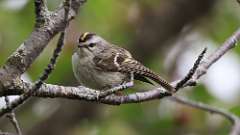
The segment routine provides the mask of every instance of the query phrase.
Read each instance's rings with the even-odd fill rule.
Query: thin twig
[[[12,111],[5,117],[9,118],[9,119],[13,125],[18,135],[22,135],[21,129],[20,128],[19,123],[16,118],[14,111]],[[6,95],[5,98],[4,97],[6,103],[6,107],[9,108],[10,106],[10,102],[8,97]]]
[[[198,57],[193,66],[189,71],[187,75],[181,80],[177,83],[175,89],[178,90],[186,84],[192,77],[198,68],[202,59],[203,59],[205,52],[206,54],[207,48],[204,48],[200,55]],[[190,86],[196,85],[195,83]]]
[[[240,135],[240,118],[232,113],[218,107],[211,106],[200,102],[192,101],[188,99],[182,97],[176,96],[173,96],[169,97],[170,100],[178,103],[192,107],[198,109],[211,113],[214,113],[222,116],[229,120],[232,124],[233,125],[232,128],[230,135]]]
[[[188,99],[182,97],[176,96],[173,96],[169,97],[170,100],[185,105],[198,109],[211,113],[213,113],[221,115],[228,119],[233,125],[239,118],[233,114],[223,109],[221,109],[217,107],[211,106],[200,102],[192,101]]]
[[[233,34],[233,35],[226,40],[218,49],[207,58],[203,61],[201,62],[199,67],[198,69],[193,76],[191,80],[188,81],[186,85],[191,84],[197,81],[197,79],[198,79],[207,72],[208,68],[218,60],[226,53],[231,49],[235,47],[237,43],[240,39],[240,28],[238,28]]]

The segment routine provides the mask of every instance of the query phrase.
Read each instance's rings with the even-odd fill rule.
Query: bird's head
[[[101,37],[95,34],[95,33],[86,32],[82,34],[81,34],[79,38],[77,46],[77,50],[80,54],[81,55],[87,56],[90,55],[95,55],[105,49],[105,48],[110,46],[110,44],[105,40]]]

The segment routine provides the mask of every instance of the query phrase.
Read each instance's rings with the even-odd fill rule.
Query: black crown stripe
[[[90,39],[95,35],[97,34],[86,32],[82,34],[81,33],[79,40],[79,42],[85,42]]]

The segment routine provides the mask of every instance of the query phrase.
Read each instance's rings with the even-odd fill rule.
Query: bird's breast
[[[126,75],[128,74],[117,72],[111,72],[98,70],[96,66],[93,62],[92,58],[88,57],[79,58],[78,54],[75,53],[72,57],[72,61],[74,74],[76,78],[79,82],[80,84],[93,89],[100,90],[113,87],[119,85],[125,81],[128,76]]]

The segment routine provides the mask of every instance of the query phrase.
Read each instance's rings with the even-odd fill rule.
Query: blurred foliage
[[[240,17],[237,13],[239,10],[239,5],[238,3],[225,1],[224,0],[220,3],[218,3],[215,10],[216,10],[215,12],[211,14],[211,18],[207,18],[206,23],[209,26],[204,28],[204,29],[208,35],[209,36],[216,42],[217,42],[219,46],[224,40],[236,30],[239,26],[240,21]],[[240,48],[238,47],[233,50],[236,51],[239,56],[240,52]]]
[[[230,112],[231,112],[237,115],[238,116],[240,116],[240,106],[236,106],[232,108],[231,107]]]
[[[191,93],[190,98],[194,99],[192,100],[200,101],[204,103],[210,103],[215,100],[217,100],[211,95],[210,95],[206,88],[202,85],[199,85],[195,87],[193,92],[192,90]]]
[[[37,129],[36,127],[51,118],[58,114],[58,107],[70,100],[55,100],[43,99],[47,101],[38,106],[40,110],[47,106],[43,114],[38,114],[34,108],[40,101],[35,98],[32,102],[22,107],[17,114],[20,118],[20,123],[25,133],[32,130],[46,130],[59,130],[63,131],[67,134],[76,135],[80,134],[83,135],[143,135],[148,134],[155,135],[159,134],[174,135],[176,134],[181,135],[191,134],[200,135],[214,135],[212,134],[224,135],[228,133],[230,129],[230,124],[223,118],[212,119],[212,115],[210,115],[205,112],[174,103],[167,103],[164,99],[160,101],[152,101],[144,103],[123,105],[115,107],[112,106],[95,104],[95,106],[102,106],[98,113],[100,116],[92,116],[75,118],[76,122],[73,121],[70,129],[53,129],[54,125],[45,125],[46,129]],[[89,0],[81,9],[80,13],[76,19],[72,21],[70,26],[66,45],[58,61],[57,66],[47,81],[49,83],[65,85],[78,85],[72,73],[71,57],[74,46],[78,36],[82,32],[89,31],[94,32],[102,36],[108,40],[123,47],[128,48],[135,42],[136,38],[137,28],[143,7],[157,8],[159,4],[167,2],[163,0],[146,1],[144,0],[139,1],[135,0],[130,1],[126,0],[119,1],[113,0]],[[11,9],[6,6],[7,0],[2,0],[0,3],[0,64],[2,65],[7,58],[29,35],[33,29],[34,25],[34,14],[33,1],[29,0],[20,9]],[[215,3],[213,9],[205,16],[200,19],[193,22],[194,25],[193,30],[200,32],[208,37],[219,45],[236,30],[240,23],[239,14],[239,5],[234,1],[223,0]],[[202,84],[189,91],[181,91],[180,93],[191,99],[209,104],[216,105],[229,109],[240,116],[240,108],[238,103],[225,103],[217,99],[209,93],[207,88]],[[58,37],[57,35],[49,44],[48,46],[33,64],[27,72],[31,80],[36,80],[50,59]],[[165,50],[161,50],[151,60],[142,62],[156,72],[161,72],[165,78],[168,78],[163,66],[164,57],[158,58],[163,55]],[[52,9],[56,8],[61,0],[48,0],[48,7]],[[137,83],[137,86],[130,90],[131,92],[139,90],[147,89],[146,84],[141,84]],[[86,106],[74,106],[65,112],[66,114],[77,110],[75,109],[80,107],[80,111],[85,111]],[[0,129],[6,130],[11,129],[10,124],[6,125],[4,120],[0,120]],[[240,46],[233,50],[240,58]],[[65,115],[61,117],[66,119],[71,118],[71,115]],[[56,109],[50,112],[51,107]],[[91,117],[99,117],[95,119],[91,119]],[[80,124],[77,119],[81,119]],[[175,38],[173,34],[173,43]],[[171,44],[166,47],[170,48]]]

